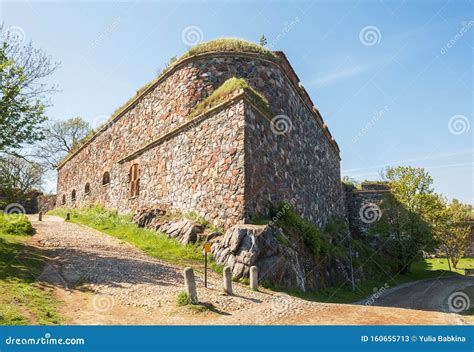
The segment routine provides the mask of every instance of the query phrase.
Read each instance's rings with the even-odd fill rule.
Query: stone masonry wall
[[[321,130],[316,125],[315,121],[303,107],[294,101],[298,99],[294,96],[289,99],[287,111],[291,123],[284,134],[275,133],[275,127],[269,119],[249,104],[246,107],[246,214],[249,219],[255,213],[268,215],[270,207],[284,201],[290,202],[298,213],[321,228],[332,218],[345,218],[345,210],[340,179],[340,171],[339,160],[332,147],[325,140]]]
[[[90,168],[74,169],[74,173],[62,174],[73,184],[78,184],[76,201],[67,200],[68,206],[81,207],[91,204],[102,204],[108,207],[117,209],[122,212],[133,211],[144,207],[160,205],[166,208],[178,209],[184,212],[195,210],[219,226],[228,226],[243,220],[243,167],[244,163],[243,102],[238,102],[218,112],[199,123],[193,124],[176,136],[146,151],[142,154],[126,162],[113,164],[110,169],[111,181],[109,185],[102,185],[99,172],[94,179],[90,177]],[[131,165],[137,163],[140,167],[139,196],[130,198],[129,172]],[[79,186],[89,182],[92,190],[86,195]],[[83,162],[87,166],[87,159]]]
[[[316,224],[324,223],[331,215],[339,215],[342,206],[340,189],[336,185],[339,181],[339,158],[338,149],[318,114],[304,91],[296,86],[297,79],[288,64],[278,64],[256,54],[232,53],[213,53],[194,57],[174,67],[144,95],[132,104],[75,154],[58,168],[58,206],[79,207],[95,203],[127,213],[143,206],[163,204],[185,210],[196,210],[218,225],[227,225],[249,219],[250,213],[261,209],[260,201],[276,201],[297,194],[299,199],[298,211]],[[230,77],[244,78],[254,88],[268,98],[274,115],[285,114],[291,118],[295,127],[292,137],[285,140],[271,135],[268,123],[246,115],[243,111],[242,102],[197,125],[176,133],[176,129],[189,121],[189,114],[197,103],[209,95]],[[257,139],[248,143],[249,147],[243,150],[244,116],[248,138],[261,138],[247,125],[256,121],[266,129],[263,133],[270,144],[264,147],[267,160],[262,167],[251,164],[263,161],[257,150],[261,143]],[[246,176],[247,190],[253,189],[261,171],[268,179],[276,178],[276,182],[255,195],[246,190],[245,197],[252,197],[244,204],[244,175],[243,162],[245,151],[250,153],[245,165],[254,179]],[[141,171],[139,197],[129,198],[129,170],[132,163],[138,163]],[[110,172],[111,184],[101,185],[104,172]],[[148,149],[145,147],[163,137],[172,132],[170,137]],[[283,189],[274,196],[268,196],[276,189],[276,185],[283,185]],[[72,200],[72,190],[76,190],[76,201]],[[85,184],[89,184],[90,192],[86,195]]]

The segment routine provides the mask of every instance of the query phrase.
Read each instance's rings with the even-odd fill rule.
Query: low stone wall
[[[16,193],[7,193],[0,190],[0,209],[8,212],[9,210],[17,212],[23,210],[17,206],[17,204],[24,208],[25,212],[28,214],[38,213],[38,196],[42,194],[41,192],[35,191],[30,192],[26,194]]]
[[[379,205],[389,191],[389,187],[385,184],[379,183],[363,183],[360,189],[350,188],[346,188],[345,196],[347,211],[347,216],[351,232],[355,237],[367,234],[372,225],[381,217],[382,213]]]

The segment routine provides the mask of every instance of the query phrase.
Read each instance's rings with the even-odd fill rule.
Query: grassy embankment
[[[64,218],[69,211],[71,222],[87,226],[129,243],[135,246],[151,256],[176,265],[199,267],[203,265],[203,256],[201,246],[189,245],[183,245],[173,239],[168,238],[165,234],[159,232],[141,228],[131,222],[131,217],[127,215],[120,215],[115,212],[99,207],[87,207],[89,208],[75,209],[57,208],[47,214],[56,215]],[[214,264],[210,266],[219,272],[219,267]],[[199,220],[195,216],[194,220]]]
[[[53,299],[50,294],[36,283],[36,279],[41,273],[45,264],[45,260],[39,251],[25,244],[33,231],[31,224],[25,216],[5,215],[0,211],[0,325],[18,325],[39,324],[43,325],[57,324],[61,322],[56,309],[58,302]]]

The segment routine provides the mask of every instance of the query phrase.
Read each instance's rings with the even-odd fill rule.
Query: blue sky
[[[437,1],[204,1],[171,2],[158,1],[102,2],[1,2],[0,17],[6,27],[14,26],[19,33],[62,63],[61,67],[51,79],[62,90],[51,98],[53,105],[47,112],[52,119],[63,119],[80,115],[96,126],[161,70],[170,57],[183,54],[194,40],[209,40],[221,37],[236,37],[257,42],[261,34],[265,34],[272,49],[284,51],[325,120],[340,147],[342,174],[361,180],[377,178],[382,167],[393,165],[409,165],[425,167],[435,179],[435,189],[450,198],[457,198],[467,203],[473,203],[473,60],[473,43],[474,21],[472,1]]]

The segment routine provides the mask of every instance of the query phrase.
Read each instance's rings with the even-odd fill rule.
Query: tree
[[[25,194],[32,190],[37,189],[41,186],[44,173],[43,167],[39,163],[28,161],[22,158],[8,155],[6,156],[0,157],[0,188],[5,192],[21,194]]]
[[[75,117],[65,120],[51,122],[46,125],[44,132],[45,137],[44,141],[40,142],[37,147],[37,157],[46,164],[49,168],[56,168],[62,159],[69,153],[86,137],[91,134],[93,130],[88,122],[79,117]]]
[[[15,154],[14,150],[19,148],[23,145],[33,143],[44,138],[41,124],[47,120],[43,110],[48,104],[47,95],[56,90],[54,86],[50,86],[43,82],[43,79],[49,76],[58,68],[59,64],[54,62],[39,49],[35,49],[32,44],[22,45],[11,38],[11,34],[0,26],[0,33],[4,39],[0,45],[0,153]]]
[[[463,204],[454,198],[449,205],[443,204],[444,206],[442,210],[437,214],[439,219],[437,224],[435,234],[441,245],[440,247],[445,253],[449,263],[450,259],[455,270],[460,259],[464,254],[470,243],[470,237],[471,228],[468,222],[471,211],[470,206]]]
[[[264,34],[262,34],[259,40],[260,45],[264,47],[267,45],[267,39]]]
[[[402,273],[409,271],[411,263],[424,251],[428,251],[434,248],[436,244],[433,235],[434,214],[439,211],[438,197],[431,187],[433,180],[425,170],[421,168],[405,167],[387,168],[384,173],[384,177],[389,183],[390,191],[381,203],[382,216],[379,222],[371,230],[381,237],[384,252],[396,265],[395,271]]]

